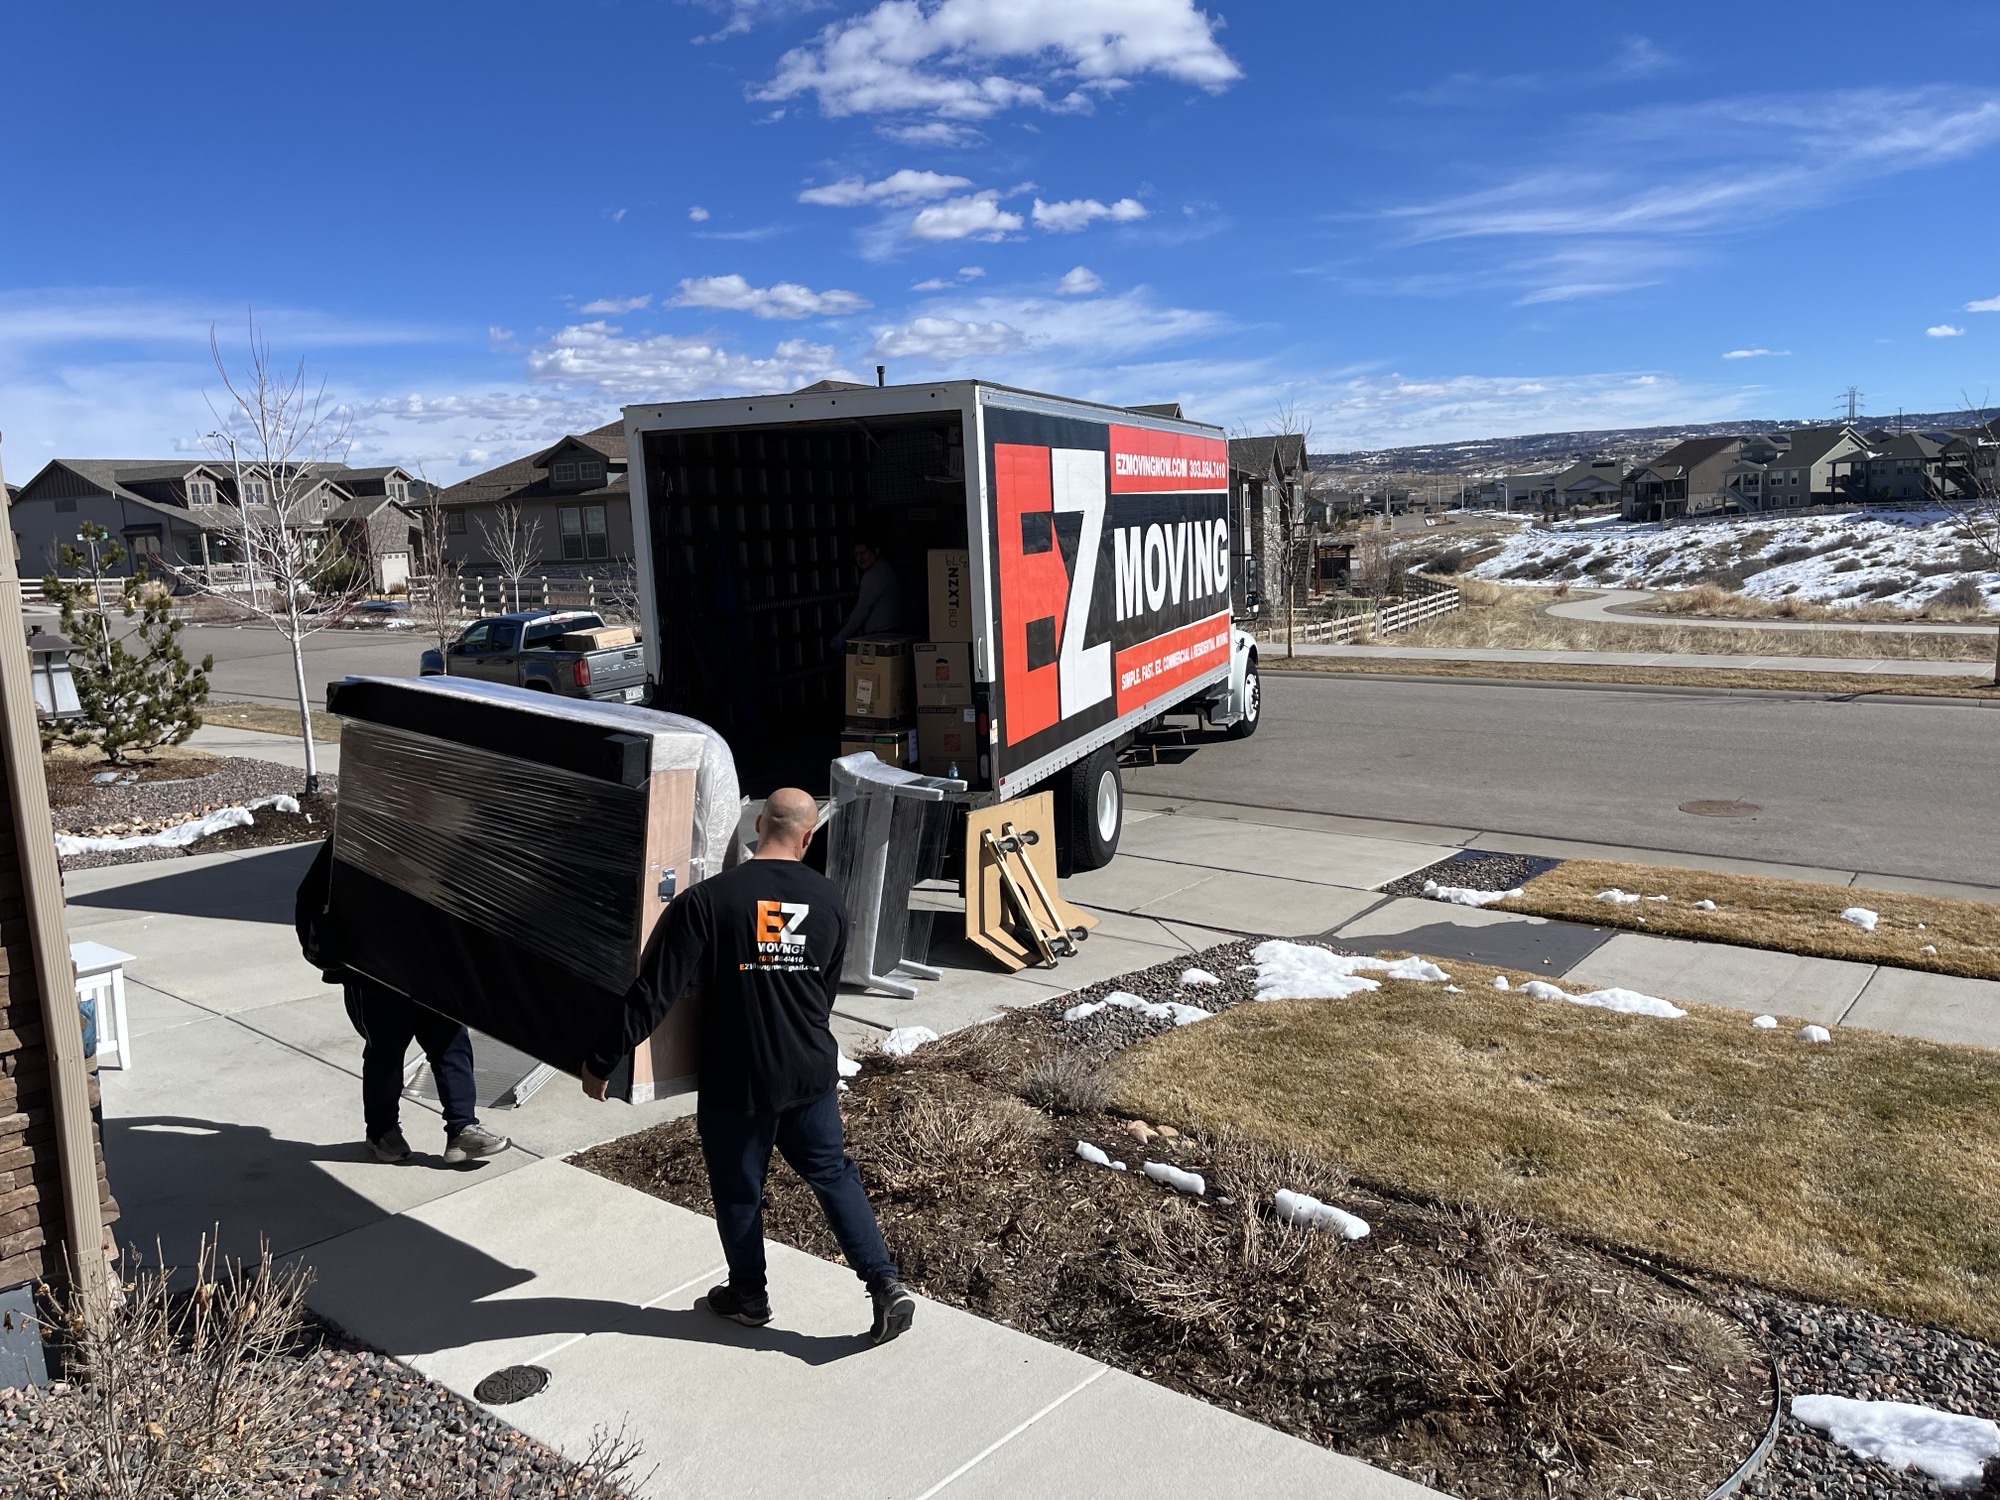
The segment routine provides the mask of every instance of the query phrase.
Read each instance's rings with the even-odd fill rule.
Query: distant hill
[[[1781,421],[1756,419],[1717,423],[1540,433],[1447,443],[1310,455],[1312,468],[1363,474],[1480,476],[1549,470],[1580,458],[1601,457],[1646,460],[1685,438],[1738,433],[1784,431],[1800,427],[1832,425],[1827,419]],[[1857,427],[1914,430],[1968,425],[1969,414],[1963,409],[1946,413],[1905,413],[1898,417],[1862,416]]]

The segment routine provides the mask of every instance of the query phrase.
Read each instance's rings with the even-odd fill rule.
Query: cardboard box
[[[925,775],[946,776],[955,763],[960,777],[970,782],[976,781],[979,750],[976,711],[968,707],[924,707],[917,711],[917,729],[919,755],[918,768]]]
[[[844,757],[855,753],[870,752],[886,764],[901,768],[911,765],[910,741],[914,729],[909,726],[883,726],[875,728],[848,726],[843,732],[840,744],[840,755]]]
[[[935,549],[928,552],[928,614],[930,639],[934,642],[971,642],[973,638],[973,597],[969,551],[962,549]]]
[[[964,706],[972,704],[971,655],[969,642],[917,642],[913,651],[917,706],[922,707],[948,707]]]
[[[586,651],[630,646],[636,643],[636,633],[632,628],[607,625],[565,633],[558,638],[557,645],[559,649],[571,651]]]
[[[913,706],[912,655],[913,637],[902,635],[856,637],[847,642],[845,650],[846,680],[844,718],[891,722],[905,717]]]

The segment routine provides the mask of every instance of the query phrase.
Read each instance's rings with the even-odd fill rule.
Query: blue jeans
[[[447,1138],[476,1122],[476,1091],[470,1035],[464,1026],[372,981],[350,976],[344,986],[349,1015],[365,1040],[362,1085],[365,1125],[368,1138],[373,1141],[398,1128],[405,1058],[412,1039],[422,1047],[436,1082]]]
[[[862,1188],[856,1164],[845,1152],[836,1089],[795,1108],[766,1115],[699,1110],[697,1123],[732,1291],[744,1297],[762,1297],[766,1291],[766,1264],[762,1227],[764,1185],[773,1146],[813,1191],[849,1265],[870,1289],[899,1276]]]

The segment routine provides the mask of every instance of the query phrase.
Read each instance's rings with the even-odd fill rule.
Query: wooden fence
[[[1351,641],[1365,634],[1380,637],[1403,631],[1462,608],[1460,590],[1454,585],[1412,575],[1407,582],[1412,591],[1401,599],[1365,600],[1332,600],[1315,607],[1310,615],[1300,612],[1293,617],[1291,637],[1296,644],[1335,644]],[[1281,644],[1287,637],[1282,614],[1256,624],[1255,633],[1264,645]]]

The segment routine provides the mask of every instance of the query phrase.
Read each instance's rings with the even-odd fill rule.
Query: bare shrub
[[[1018,1034],[994,1022],[967,1027],[923,1048],[921,1058],[925,1065],[935,1069],[958,1070],[983,1083],[996,1083],[1018,1065],[1022,1047]]]
[[[967,1096],[929,1091],[898,1098],[880,1129],[872,1159],[894,1189],[905,1190],[1017,1148],[1041,1134],[1047,1128],[1040,1116],[1013,1099],[977,1094]]]
[[[1059,1115],[1096,1114],[1108,1107],[1112,1096],[1112,1083],[1097,1062],[1084,1053],[1070,1048],[1053,1048],[1037,1054],[1024,1066],[1014,1092],[1034,1107]]]
[[[1930,598],[1926,610],[1963,610],[1985,612],[1985,591],[1979,579],[1962,575]]]
[[[1646,1312],[1664,1352],[1681,1363],[1709,1369],[1738,1369],[1751,1358],[1752,1349],[1741,1327],[1723,1314],[1682,1297],[1661,1296]]]
[[[1466,578],[1456,583],[1460,593],[1462,605],[1469,607],[1491,607],[1499,603],[1507,592],[1501,584],[1482,579]]]
[[[1644,1421],[1641,1357],[1631,1348],[1629,1330],[1612,1324],[1594,1305],[1588,1288],[1536,1273],[1510,1257],[1479,1273],[1444,1268],[1412,1288],[1406,1303],[1383,1322],[1383,1333],[1406,1360],[1410,1373],[1434,1400],[1492,1418],[1520,1433],[1545,1458],[1563,1454],[1586,1465],[1635,1439]]]

